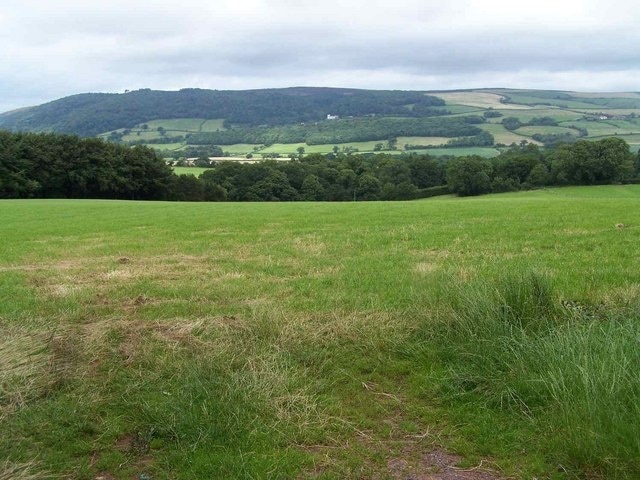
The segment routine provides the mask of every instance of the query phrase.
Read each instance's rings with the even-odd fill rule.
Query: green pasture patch
[[[640,119],[634,119],[632,120],[603,120],[591,121],[583,120],[563,123],[562,126],[567,126],[571,125],[587,129],[588,136],[591,137],[613,136],[617,134],[624,135],[638,133],[640,133]]]
[[[161,138],[163,136],[157,130],[153,130],[149,129],[150,130],[133,130],[128,134],[123,136],[122,139],[124,141],[138,141],[153,140]]]
[[[442,107],[447,111],[451,112],[451,116],[467,114],[479,112],[483,112],[485,109],[484,107],[464,105],[447,104],[446,107]]]
[[[527,136],[532,136],[536,134],[548,135],[549,134],[564,134],[568,133],[573,134],[577,134],[577,131],[574,129],[566,127],[554,126],[524,126],[517,129],[516,132],[522,135]]]
[[[203,173],[206,171],[211,170],[207,168],[193,167],[184,167],[174,166],[176,167],[172,167],[175,174],[179,175],[180,174],[190,174],[195,176],[198,177]]]
[[[204,132],[208,132],[221,130],[225,130],[224,124],[224,119],[209,119],[200,124],[200,131]]]
[[[589,108],[593,107],[593,104],[582,101],[577,101],[572,99],[556,98],[550,95],[537,96],[535,91],[527,92],[510,92],[505,93],[509,98],[508,102],[513,105],[538,106],[554,106],[571,109],[582,108]]]
[[[411,152],[422,154],[426,154],[434,156],[456,156],[477,155],[488,158],[491,158],[499,155],[501,153],[498,149],[490,147],[455,147],[451,148],[430,148],[422,150],[412,150]]]
[[[458,469],[481,464],[512,478],[579,477],[638,478],[638,446],[633,441],[638,395],[637,320],[640,278],[640,185],[553,188],[472,198],[447,197],[409,202],[282,203],[190,203],[71,200],[3,200],[0,204],[3,240],[0,250],[0,431],[1,471],[25,464],[39,477],[192,479],[216,478],[394,478],[398,465],[408,465],[425,475],[424,456],[445,450],[465,458]]]
[[[175,119],[161,119],[144,122],[150,130],[156,130],[160,127],[168,131],[198,132],[200,131],[200,127],[207,119],[199,118],[179,118]],[[136,126],[139,130],[143,125],[142,124]]]
[[[168,143],[164,144],[150,143],[145,145],[149,147],[161,151],[165,150],[170,151],[177,151],[181,150],[185,148],[185,144],[183,143],[179,143],[175,142],[177,143]]]
[[[527,136],[518,134],[520,130],[516,131],[510,131],[504,128],[504,126],[500,124],[484,124],[479,127],[495,136],[494,137],[495,144],[500,143],[507,145],[511,145],[513,143],[519,144],[523,139],[530,143],[534,143],[540,145],[540,143],[533,140]]]
[[[399,148],[404,148],[405,144],[413,145],[436,146],[442,145],[447,143],[451,138],[447,137],[418,137],[414,136],[408,137],[403,136],[397,138],[397,144]]]
[[[260,154],[253,149],[257,147],[261,147],[260,145],[252,144],[233,144],[231,145],[225,145],[221,146],[224,152],[228,152],[229,154],[236,155],[246,155],[252,152],[255,156]]]
[[[532,107],[531,109],[514,111],[514,110],[497,110],[504,115],[501,117],[489,119],[492,123],[500,123],[504,117],[514,117],[519,119],[522,123],[526,123],[530,121],[534,118],[546,117],[550,117],[559,122],[573,120],[578,120],[584,115],[575,111],[558,108],[540,107]]]
[[[595,107],[597,108],[581,109],[580,108],[580,112],[591,115],[595,115],[603,113],[610,115],[624,115],[624,116],[633,114],[640,115],[640,108],[621,108]]]

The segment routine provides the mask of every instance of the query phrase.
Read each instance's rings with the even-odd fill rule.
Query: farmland
[[[576,128],[586,129],[586,138],[603,138],[607,136],[623,136],[631,145],[635,152],[639,147],[635,134],[640,133],[640,125],[635,117],[640,113],[638,96],[634,93],[587,94],[541,91],[497,90],[481,90],[450,92],[435,92],[431,94],[445,101],[446,114],[439,117],[444,120],[494,112],[500,116],[487,117],[485,123],[478,126],[492,135],[499,150],[490,147],[456,148],[441,149],[449,140],[461,138],[457,135],[432,137],[397,136],[397,149],[386,151],[390,154],[397,155],[409,152],[404,146],[411,146],[410,151],[416,152],[415,146],[424,144],[425,148],[419,152],[435,155],[458,155],[477,154],[487,157],[495,156],[505,146],[524,141],[541,145],[540,141],[532,139],[532,135],[582,135]],[[338,147],[339,151],[370,153],[381,150],[377,147],[381,142],[386,146],[387,137],[382,135],[369,141],[319,143],[309,144],[302,142],[287,143],[277,142],[266,146],[259,143],[235,143],[221,145],[222,150],[230,155],[280,155],[285,157],[296,154],[301,146],[308,153],[330,154]],[[224,130],[222,118],[205,122],[201,119],[152,120],[144,130],[137,126],[121,139],[125,141],[144,141],[163,142],[162,137],[172,140],[173,135],[190,135]],[[175,157],[189,144],[190,140],[186,139],[181,142],[150,144],[156,148]],[[501,122],[504,117],[517,118],[524,126],[514,130],[506,129]],[[527,125],[530,121],[543,117],[552,119],[558,124],[545,126]],[[101,136],[108,137],[113,132],[107,132]],[[608,119],[596,119],[606,114]],[[346,132],[352,127],[344,126]]]
[[[409,155],[419,146],[432,155],[467,155],[470,150],[488,158],[514,144],[525,142],[549,146],[578,139],[599,139],[609,136],[620,136],[629,140],[635,152],[640,146],[635,135],[639,134],[640,96],[637,92],[591,93],[544,90],[525,90],[492,88],[451,91],[387,91],[329,88],[298,87],[281,89],[233,91],[185,89],[176,92],[143,90],[117,94],[84,94],[63,98],[44,105],[0,114],[0,128],[17,131],[68,133],[97,137],[128,145],[145,144],[157,150],[166,158],[213,156],[246,156],[250,154],[257,158],[279,156],[286,158],[298,154],[301,147],[308,153],[333,154],[336,148],[345,154],[382,152],[396,156]]]
[[[435,472],[424,456],[457,454],[456,469],[492,470],[513,478],[638,478],[640,451],[637,430],[640,359],[637,348],[640,275],[638,185],[548,189],[467,199],[447,197],[423,201],[377,203],[207,204],[53,200],[1,201],[3,241],[0,251],[0,318],[4,334],[1,340],[0,445],[9,477],[130,478],[401,478]]]

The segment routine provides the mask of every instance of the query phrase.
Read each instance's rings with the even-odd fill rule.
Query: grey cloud
[[[78,0],[63,0],[53,3],[35,0],[7,0],[0,15],[0,87],[2,94],[0,109],[12,108],[85,91],[121,91],[126,88],[253,88],[299,85],[347,86],[365,88],[398,88],[438,89],[492,86],[574,89],[631,89],[640,66],[638,14],[633,1],[617,1],[604,11],[604,0],[554,2],[542,0],[543,5],[502,8],[502,2],[462,0],[435,3],[413,0],[394,2],[355,0],[346,5],[330,0],[323,2],[275,0],[221,0],[214,3],[186,0],[180,3],[160,1],[136,2],[117,0],[96,5]],[[553,6],[571,14],[550,16],[544,8]]]

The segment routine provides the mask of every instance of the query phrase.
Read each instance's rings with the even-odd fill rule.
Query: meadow
[[[466,198],[445,197],[407,202],[311,203],[182,203],[114,201],[30,200],[0,202],[0,322],[4,334],[0,340],[0,478],[142,479],[259,478],[446,478],[453,473],[521,478],[637,478],[640,473],[640,354],[636,344],[640,334],[640,189],[639,185],[564,188]]]

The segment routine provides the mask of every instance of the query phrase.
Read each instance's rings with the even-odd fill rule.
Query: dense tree
[[[300,200],[313,201],[322,200],[324,196],[324,188],[319,179],[316,175],[312,174],[306,176],[302,184],[300,194]]]
[[[462,196],[478,195],[483,193],[487,193],[491,191],[491,178],[492,168],[490,163],[484,158],[477,156],[468,156],[464,157],[459,157],[449,162],[447,169],[447,183],[451,191]]]
[[[623,139],[613,137],[593,142],[581,140],[569,145],[561,145],[551,154],[553,179],[560,184],[595,184],[619,182],[632,178],[634,169],[633,158],[628,145]]]
[[[518,118],[512,117],[506,117],[501,122],[504,127],[508,130],[515,130],[523,126],[523,124]]]
[[[525,142],[509,149],[492,160],[476,156],[435,159],[426,155],[415,155],[396,157],[385,154],[372,155],[314,154],[289,161],[270,160],[249,164],[226,161],[216,163],[198,178],[193,175],[175,175],[149,148],[138,146],[131,148],[95,139],[82,139],[73,136],[49,134],[14,134],[0,131],[0,197],[5,198],[87,198],[166,199],[185,201],[272,201],[321,200],[326,201],[401,200],[453,193],[468,195],[532,188],[554,184],[588,184],[626,182],[638,177],[640,159],[630,153],[628,145],[620,138],[611,138],[593,142],[582,141],[546,150]]]
[[[79,198],[121,198],[154,199],[167,198],[172,176],[171,170],[151,149],[139,146],[131,148],[113,144],[97,139],[81,139],[74,136],[50,134],[14,134],[0,131],[0,197]]]

